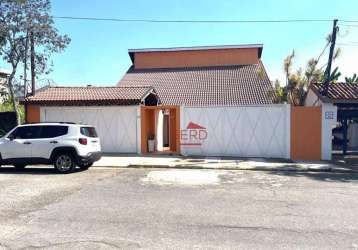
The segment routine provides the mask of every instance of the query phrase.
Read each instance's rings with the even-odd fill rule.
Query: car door
[[[30,126],[22,126],[17,128],[12,132],[9,135],[6,139],[6,141],[2,148],[1,153],[2,157],[4,160],[15,159],[26,159],[31,158],[31,153],[32,147],[31,140],[34,135],[34,129]]]
[[[40,135],[38,139],[34,139],[31,141],[32,145],[32,158],[50,159],[51,154],[53,150],[54,149],[59,146],[60,142],[60,137],[68,133],[68,126],[63,125],[41,125],[40,128]]]

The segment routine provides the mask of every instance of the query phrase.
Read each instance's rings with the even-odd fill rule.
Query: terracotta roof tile
[[[25,98],[24,102],[36,104],[40,104],[73,105],[132,105],[140,103],[144,95],[153,89],[151,86],[143,86],[120,87],[49,87],[37,92],[36,95]]]
[[[329,85],[328,92],[327,96],[322,96],[322,93],[324,88],[323,84],[313,84],[311,85],[311,89],[313,89],[315,93],[317,93],[321,99],[325,99],[327,101],[335,103],[340,103],[353,102],[358,103],[358,84],[338,83],[333,83]]]
[[[154,87],[158,94],[162,103],[169,105],[197,105],[201,106],[214,105],[249,105],[272,104],[274,99],[270,95],[273,89],[268,77],[262,64],[248,65],[221,66],[207,67],[176,68],[166,69],[135,69],[131,67],[123,78],[119,81],[118,86],[149,85]],[[258,73],[261,69],[263,74]]]

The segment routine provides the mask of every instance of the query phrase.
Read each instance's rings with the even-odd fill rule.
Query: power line
[[[340,26],[349,27],[358,28],[358,25],[352,25],[340,24]]]
[[[340,20],[338,21],[349,23],[358,23],[358,20]]]
[[[358,42],[356,41],[344,41],[344,43],[357,44],[358,44]]]
[[[87,17],[64,16],[63,16],[51,16],[55,19],[79,20],[94,21],[100,21],[123,22],[130,22],[153,23],[224,23],[280,23],[296,23],[303,22],[307,23],[312,22],[331,22],[333,19],[288,19],[266,20],[168,20],[162,19],[164,20],[156,19],[136,19],[114,18],[109,18]]]
[[[358,43],[337,43],[337,45],[342,46],[350,47],[354,47],[358,46]]]
[[[328,41],[324,48],[316,60],[318,62],[330,44],[330,41]]]

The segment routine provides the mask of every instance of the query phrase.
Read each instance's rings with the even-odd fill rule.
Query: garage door
[[[96,127],[99,136],[101,140],[102,151],[106,153],[137,153],[137,106],[127,106],[125,107],[49,107],[41,107],[41,122],[72,122],[92,125]]]
[[[273,105],[254,106],[220,107],[183,107],[181,110],[181,152],[185,155],[220,156],[249,157],[286,158],[290,158],[290,139],[289,135],[290,127],[290,105]]]

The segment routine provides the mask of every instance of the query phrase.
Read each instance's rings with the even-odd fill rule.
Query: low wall
[[[0,137],[4,135],[16,126],[17,121],[16,120],[16,113],[14,112],[0,112]]]

